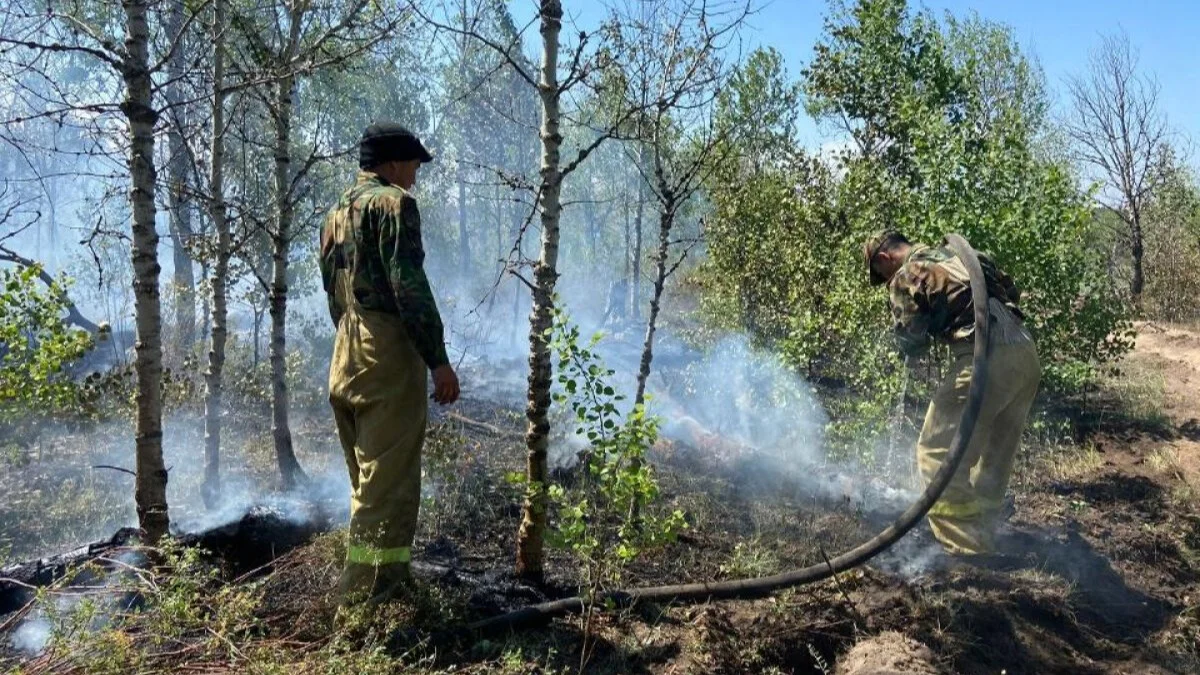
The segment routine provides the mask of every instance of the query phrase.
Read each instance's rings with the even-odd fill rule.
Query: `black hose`
[[[716,599],[763,597],[777,590],[820,581],[862,564],[896,543],[924,517],[948,485],[966,452],[980,412],[988,375],[990,319],[986,282],[976,254],[966,240],[954,233],[946,236],[946,243],[966,266],[970,279],[976,329],[974,339],[973,370],[965,407],[949,454],[921,496],[888,527],[866,542],[827,561],[804,568],[765,577],[714,582],[648,587],[610,591],[592,600],[599,606],[628,606],[638,602],[701,601]],[[555,616],[584,611],[588,605],[584,598],[577,596],[534,605],[476,622],[467,627],[468,632],[476,633],[518,628],[544,622]]]

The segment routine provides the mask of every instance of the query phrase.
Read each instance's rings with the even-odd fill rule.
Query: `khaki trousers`
[[[1032,338],[1016,319],[1004,311],[998,316],[993,310],[993,328],[988,380],[979,417],[965,457],[944,493],[928,514],[928,520],[936,537],[951,554],[988,554],[994,550],[994,536],[1016,455],[1020,447],[1024,426],[1040,382],[1040,363]],[[971,345],[957,345],[951,349],[954,359],[951,371],[933,397],[928,409],[918,443],[918,466],[927,485],[945,461],[964,409],[973,368]]]
[[[421,453],[427,421],[427,369],[407,335],[398,316],[365,310],[352,306],[341,319],[337,331],[329,377],[329,396],[349,473],[352,492],[346,563],[340,585],[343,601],[348,604],[363,600],[387,600],[409,577],[410,550],[416,530],[421,488]]]

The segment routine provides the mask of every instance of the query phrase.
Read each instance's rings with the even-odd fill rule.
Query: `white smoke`
[[[812,465],[821,462],[825,426],[828,419],[811,386],[775,354],[753,349],[744,335],[729,335],[686,366],[671,387],[661,378],[650,408],[665,417],[664,434],[669,438],[688,438],[695,432],[688,428],[693,422],[724,439],[778,459],[786,466]]]
[[[129,609],[134,596],[128,593],[128,589],[135,584],[137,577],[133,570],[143,567],[146,563],[145,557],[137,551],[125,551],[113,557],[112,570],[97,580],[86,579],[86,590],[66,589],[39,600],[30,613],[10,634],[10,644],[13,649],[27,656],[35,656],[43,652],[49,645],[54,636],[54,625],[62,625],[63,617],[70,617],[77,611],[87,611],[86,624],[79,627],[88,631],[96,632],[108,627],[117,612]],[[47,601],[52,604],[52,612],[46,605]]]
[[[10,636],[10,645],[16,651],[28,656],[35,656],[43,651],[52,637],[52,625],[44,618],[28,619],[15,629]]]

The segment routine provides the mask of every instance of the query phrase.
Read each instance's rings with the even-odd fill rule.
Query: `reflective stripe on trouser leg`
[[[398,316],[375,312],[351,311],[344,317],[338,331],[330,379],[330,390],[352,482],[351,515],[343,593],[374,593],[374,589],[359,587],[380,583],[380,578],[406,574],[420,503],[420,459],[427,414],[427,369],[405,333]],[[380,569],[372,576],[362,566],[379,568],[402,567],[403,571]],[[339,408],[351,410],[351,415],[340,415]]]
[[[929,512],[928,519],[935,536],[951,553],[986,553],[993,549],[994,516],[1002,503],[1027,413],[1036,389],[1038,370],[1036,354],[1031,342],[1017,345],[993,345],[987,386],[977,423],[965,456],[942,497]],[[918,445],[918,462],[927,485],[945,460],[965,406],[972,370],[972,356],[965,350],[959,350],[947,378],[935,394],[928,410]]]

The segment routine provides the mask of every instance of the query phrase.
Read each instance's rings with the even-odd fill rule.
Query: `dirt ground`
[[[1044,472],[1028,466],[1016,489],[1017,511],[1006,539],[1007,556],[992,567],[957,566],[901,585],[868,572],[864,585],[850,594],[869,624],[892,628],[933,648],[945,673],[1200,673],[1200,486],[1200,388],[1200,333],[1188,328],[1142,324],[1137,346],[1115,377],[1125,380],[1159,379],[1162,400],[1146,402],[1162,414],[1139,415],[1115,409],[1105,416],[1108,405],[1103,391],[1072,416],[1083,454],[1053,459]]]
[[[944,556],[923,526],[871,563],[831,581],[752,601],[728,601],[689,606],[639,606],[624,611],[558,620],[541,629],[464,641],[452,637],[402,645],[416,672],[769,673],[921,674],[1072,673],[1119,674],[1200,673],[1200,390],[1200,330],[1145,324],[1135,352],[1098,388],[1069,401],[1040,401],[1039,424],[1060,425],[1069,438],[1029,448],[1014,477],[1015,513],[1002,535],[1003,555],[970,564]],[[514,409],[483,401],[466,401],[430,430],[425,478],[437,497],[424,508],[416,567],[431,600],[408,617],[426,626],[451,626],[575,591],[579,583],[565,552],[548,551],[551,579],[536,589],[508,576],[520,512],[520,488],[498,477],[520,469],[522,416]],[[675,543],[642,559],[626,572],[627,585],[648,585],[766,575],[819,562],[869,537],[892,517],[827,497],[817,498],[763,460],[664,442],[655,452],[665,504],[688,513],[689,528]],[[263,641],[288,645],[277,659],[302,659],[286,672],[325,672],[324,665],[304,665],[329,639],[334,588],[343,551],[336,532],[284,556],[258,584]],[[185,664],[199,672],[230,672],[219,664]]]
[[[1134,360],[1139,361],[1162,373],[1165,386],[1162,410],[1177,431],[1177,435],[1163,440],[1165,444],[1164,450],[1174,453],[1183,480],[1193,487],[1200,487],[1200,334],[1193,330],[1148,323],[1139,326],[1139,335]]]
[[[580,619],[559,620],[547,628],[501,639],[440,648],[434,664],[468,672],[494,672],[497,649],[524,655],[523,668],[530,670],[608,673],[954,673],[1053,673],[1140,674],[1200,672],[1200,512],[1197,508],[1197,391],[1192,387],[1200,362],[1200,334],[1179,328],[1143,326],[1144,338],[1112,380],[1117,388],[1091,392],[1077,401],[1043,403],[1074,435],[1061,449],[1032,449],[1015,478],[1016,513],[1003,533],[1003,555],[969,564],[940,555],[926,528],[916,530],[891,552],[833,582],[793,590],[765,600],[719,602],[687,607],[642,607],[593,619],[585,636]],[[785,478],[747,468],[747,462],[712,463],[686,448],[667,446],[658,453],[666,499],[689,512],[693,525],[681,541],[629,570],[630,585],[763,575],[815,562],[869,536],[882,522],[855,510],[800,497]],[[518,514],[500,499],[484,510],[497,520],[486,527],[463,528],[450,523],[426,546],[424,560],[435,565],[431,578],[464,601],[461,621],[539,599],[541,592],[480,580],[509,559],[512,541],[505,533],[515,529]],[[553,580],[548,594],[570,591],[573,581],[566,576]],[[457,568],[456,576],[436,571]],[[502,427],[507,418],[488,420]],[[467,414],[487,416],[483,408]]]
[[[647,672],[744,672],[771,668],[791,672],[924,673],[931,667],[924,659],[913,659],[892,640],[876,644],[872,636],[895,633],[931,650],[934,668],[943,673],[1196,673],[1200,671],[1200,432],[1200,332],[1182,328],[1142,324],[1137,347],[1113,380],[1141,386],[1144,410],[1129,410],[1129,392],[1099,391],[1059,412],[1072,426],[1075,448],[1061,455],[1026,459],[1015,484],[1017,510],[1003,540],[1004,555],[982,564],[964,564],[939,556],[914,573],[885,556],[866,568],[843,576],[840,584],[827,584],[752,603],[721,603],[667,613],[697,628],[676,655],[644,666]],[[920,529],[900,546],[902,556],[927,555],[929,533]],[[801,542],[826,541],[819,532]]]

